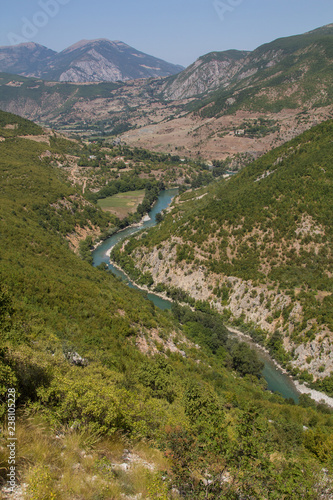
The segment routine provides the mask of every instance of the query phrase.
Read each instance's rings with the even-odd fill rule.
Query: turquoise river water
[[[139,226],[131,226],[113,235],[109,238],[101,243],[93,252],[93,265],[96,266],[104,262],[113,273],[124,281],[132,288],[139,289],[128,278],[124,273],[113,265],[110,261],[110,251],[116,244],[132,234],[155,225],[156,223],[155,218],[156,214],[167,208],[178,191],[177,189],[170,189],[161,192],[155,205],[149,213],[149,219]],[[252,346],[256,351],[259,357],[264,363],[263,376],[266,380],[268,385],[268,389],[274,392],[279,392],[284,398],[291,398],[298,403],[298,393],[292,379],[278,368],[268,354],[267,354],[248,339],[241,338]],[[171,301],[164,299],[153,293],[148,293],[147,297],[158,307],[163,310],[171,308]]]

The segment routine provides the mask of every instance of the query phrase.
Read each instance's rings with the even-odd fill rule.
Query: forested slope
[[[332,137],[333,121],[328,121],[257,160],[237,175],[200,190],[184,194],[178,203],[162,224],[154,228],[146,235],[133,238],[125,247],[125,251],[116,250],[113,255],[129,273],[144,273],[159,291],[165,290],[172,295],[172,287],[177,287],[194,299],[206,300],[227,318],[235,319],[237,324],[245,323],[254,330],[261,327],[256,333],[257,338],[268,345],[273,334],[277,337],[275,353],[292,370],[306,379],[329,377],[333,369],[332,336],[332,233],[333,205],[332,201],[333,159]],[[331,378],[327,378],[326,389],[332,393]]]
[[[3,434],[0,438],[0,478],[5,487],[8,462],[6,408],[8,388],[16,390],[16,433],[17,439],[16,476],[21,496],[28,499],[107,499],[129,498],[141,494],[142,498],[231,498],[330,498],[333,441],[331,412],[323,405],[316,406],[306,396],[296,405],[266,391],[264,382],[258,378],[258,363],[249,349],[229,341],[220,318],[210,312],[193,313],[177,308],[177,318],[170,313],[158,310],[138,292],[130,289],[102,269],[95,269],[69,250],[65,235],[76,223],[89,224],[93,216],[96,226],[108,223],[101,211],[92,207],[87,213],[83,195],[70,185],[62,171],[49,164],[42,155],[50,145],[12,136],[0,142],[0,235],[0,409]],[[201,334],[197,346],[185,337],[196,323]],[[12,116],[1,116],[0,136],[7,125],[18,123]],[[52,146],[62,154],[69,144],[55,141]],[[75,211],[69,200],[78,195]],[[208,338],[211,331],[215,333],[213,344]],[[31,127],[27,134],[41,133]],[[3,487],[0,494],[6,499],[8,495]],[[63,217],[56,213],[63,205]],[[60,206],[59,200],[68,200]]]

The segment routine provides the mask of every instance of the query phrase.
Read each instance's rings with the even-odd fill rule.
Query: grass
[[[106,438],[90,435],[83,431],[64,428],[53,429],[42,416],[34,415],[27,417],[20,414],[17,430],[17,437],[20,444],[17,457],[17,466],[18,484],[24,485],[25,497],[29,500],[76,500],[80,498],[88,500],[115,500],[121,498],[123,491],[130,495],[140,495],[144,498],[166,499],[170,497],[168,485],[160,478],[169,468],[169,463],[162,452],[145,444],[126,443],[120,437]],[[1,436],[0,441],[0,461],[6,462],[8,453],[6,447],[6,436]],[[136,457],[136,461],[128,463],[128,470],[123,470],[124,452],[129,452]]]
[[[102,209],[104,211],[108,211],[113,213],[121,219],[125,217],[130,213],[134,213],[139,205],[143,201],[145,194],[145,190],[135,190],[137,191],[132,191],[121,193],[98,200],[98,204]]]

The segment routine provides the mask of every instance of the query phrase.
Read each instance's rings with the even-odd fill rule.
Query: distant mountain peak
[[[89,46],[99,45],[101,44],[120,45],[129,46],[120,41],[110,41],[109,39],[103,38],[99,38],[97,39],[93,39],[89,40],[87,39],[83,39],[79,41],[68,47],[62,51],[63,53],[68,52],[75,50],[76,50]]]
[[[38,76],[40,72],[57,53],[54,51],[34,42],[27,42],[12,46],[0,47],[0,71],[31,77],[32,76]]]
[[[32,50],[37,48],[40,49],[52,50],[40,44],[33,42],[25,42],[16,45],[2,46],[0,46],[0,50],[5,49],[9,50],[12,49],[12,50],[15,49],[26,48]]]
[[[7,47],[0,48],[0,71],[12,73],[24,76],[32,76],[54,81],[87,82],[98,82],[107,81],[111,82],[156,77],[163,77],[173,75],[185,68],[167,62],[139,51],[119,40],[111,41],[104,38],[90,40],[84,39],[77,42],[59,53],[50,50],[33,42]],[[29,49],[30,56],[26,57],[26,49]]]

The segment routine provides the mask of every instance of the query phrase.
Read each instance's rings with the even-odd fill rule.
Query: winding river
[[[120,231],[101,243],[92,253],[93,259],[93,265],[96,266],[104,262],[112,272],[128,284],[131,288],[140,289],[134,283],[130,281],[126,275],[118,268],[113,265],[110,261],[110,254],[111,250],[117,243],[141,230],[154,226],[156,223],[155,218],[156,214],[160,212],[169,206],[174,197],[178,192],[178,188],[170,189],[161,192],[157,201],[152,209],[148,214],[149,220],[145,220],[140,226],[130,226]],[[166,300],[152,293],[147,293],[148,299],[152,301],[156,306],[163,310],[167,309],[171,309],[171,301]]]
[[[132,288],[139,289],[134,283],[132,283],[124,273],[110,262],[110,253],[112,248],[119,242],[131,235],[143,229],[151,227],[156,224],[155,218],[156,214],[169,206],[173,198],[179,190],[175,188],[161,192],[156,203],[148,215],[150,220],[146,220],[139,226],[131,226],[113,235],[109,238],[101,243],[93,252],[93,265],[96,266],[104,262],[113,273],[124,281]],[[269,355],[257,346],[246,337],[242,337],[242,340],[250,344],[256,351],[259,357],[264,364],[264,368],[262,373],[268,384],[268,389],[274,392],[279,392],[284,398],[291,398],[298,403],[299,394],[291,378],[279,369]],[[166,300],[153,293],[148,293],[148,299],[152,301],[156,306],[163,310],[171,308],[171,301]]]

